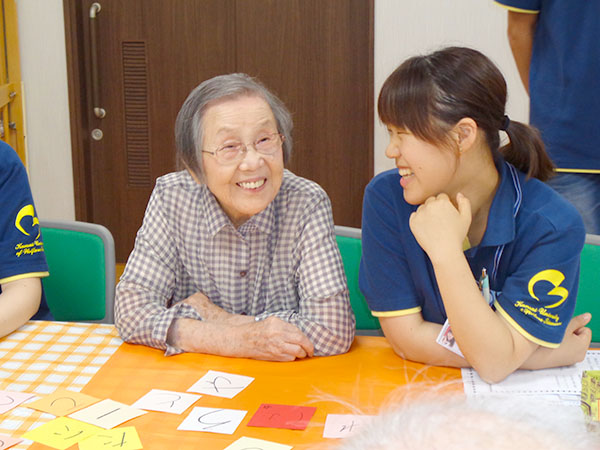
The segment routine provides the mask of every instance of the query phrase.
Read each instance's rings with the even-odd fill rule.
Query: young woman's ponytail
[[[505,160],[512,164],[521,171],[527,173],[528,177],[533,177],[545,181],[553,176],[554,170],[554,166],[546,152],[539,131],[535,128],[526,124],[509,120],[507,115],[505,120],[506,126],[502,128],[507,134],[510,142],[499,149]]]

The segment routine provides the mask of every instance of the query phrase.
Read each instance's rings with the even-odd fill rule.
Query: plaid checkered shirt
[[[322,188],[315,183],[285,170],[280,191],[268,207],[236,229],[206,186],[196,183],[186,171],[171,173],[159,178],[149,201],[142,226],[137,234],[135,245],[117,288],[115,307],[115,323],[122,338],[128,342],[165,349],[168,356],[182,351],[167,344],[167,333],[174,320],[180,318],[203,319],[195,309],[182,301],[196,292],[202,292],[216,305],[231,313],[252,315],[260,319],[275,316],[297,326],[313,343],[316,355],[332,355],[347,351],[354,337],[355,323],[340,255],[335,239],[330,200]]]

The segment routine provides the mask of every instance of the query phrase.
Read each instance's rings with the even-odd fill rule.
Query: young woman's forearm
[[[410,315],[385,318],[380,318],[380,323],[386,337],[392,346],[395,352],[402,358],[431,365],[453,367],[471,367],[465,359],[441,346],[435,341],[442,327],[441,325],[435,323],[424,321],[420,313]]]
[[[483,297],[472,274],[469,265],[461,253],[433,262],[437,281],[454,336],[467,361],[484,379],[494,382],[499,381],[521,366],[526,359],[531,355],[537,346],[521,337],[510,325],[491,309]]]

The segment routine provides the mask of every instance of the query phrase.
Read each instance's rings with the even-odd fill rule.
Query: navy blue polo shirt
[[[48,276],[48,267],[46,261],[39,223],[36,213],[26,171],[15,151],[4,142],[0,141],[0,197],[3,210],[0,216],[0,284],[6,283],[24,278],[41,277]],[[43,293],[38,311],[32,319],[47,320],[53,320]]]
[[[487,269],[495,308],[526,338],[542,346],[557,347],[573,314],[578,287],[580,254],[585,238],[585,230],[580,216],[570,204],[545,184],[536,179],[527,180],[524,174],[502,160],[498,166],[501,179],[490,209],[486,231],[480,244],[464,252],[475,279],[479,278],[483,268]],[[362,244],[363,252],[359,276],[359,285],[373,314],[378,317],[398,316],[420,312],[426,321],[442,324],[447,318],[431,262],[414,237],[409,227],[409,216],[418,207],[405,202],[398,172],[394,169],[380,174],[371,181],[365,190],[362,227]]]
[[[530,108],[530,123],[540,130],[547,152],[561,172],[589,172],[600,173],[600,154],[598,147],[600,140],[600,127],[598,123],[600,110],[600,0],[576,1],[554,0],[494,0],[499,4],[510,10],[522,13],[537,14],[537,18],[529,74]]]

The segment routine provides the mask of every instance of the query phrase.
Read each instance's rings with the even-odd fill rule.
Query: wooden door
[[[23,111],[23,94],[21,78],[17,18],[17,6],[15,0],[0,0],[0,11],[0,139],[10,145],[16,152],[24,165],[28,166],[27,154],[24,137],[25,135]]]
[[[368,0],[100,0],[101,9],[90,19],[91,0],[65,0],[65,11],[77,219],[106,225],[115,236],[117,261],[124,262],[130,252],[156,177],[176,169],[173,127],[176,115],[187,94],[202,80],[221,73],[244,72],[258,77],[283,99],[294,115],[294,155],[288,167],[297,174],[314,180],[323,186],[332,199],[335,224],[359,227],[363,189],[372,175],[373,108],[372,37],[373,4]],[[97,59],[97,83],[92,86],[94,53]],[[96,117],[93,107],[106,109],[105,118]],[[94,27],[96,31],[96,52],[91,52]],[[98,105],[94,104],[94,86],[97,90]]]

